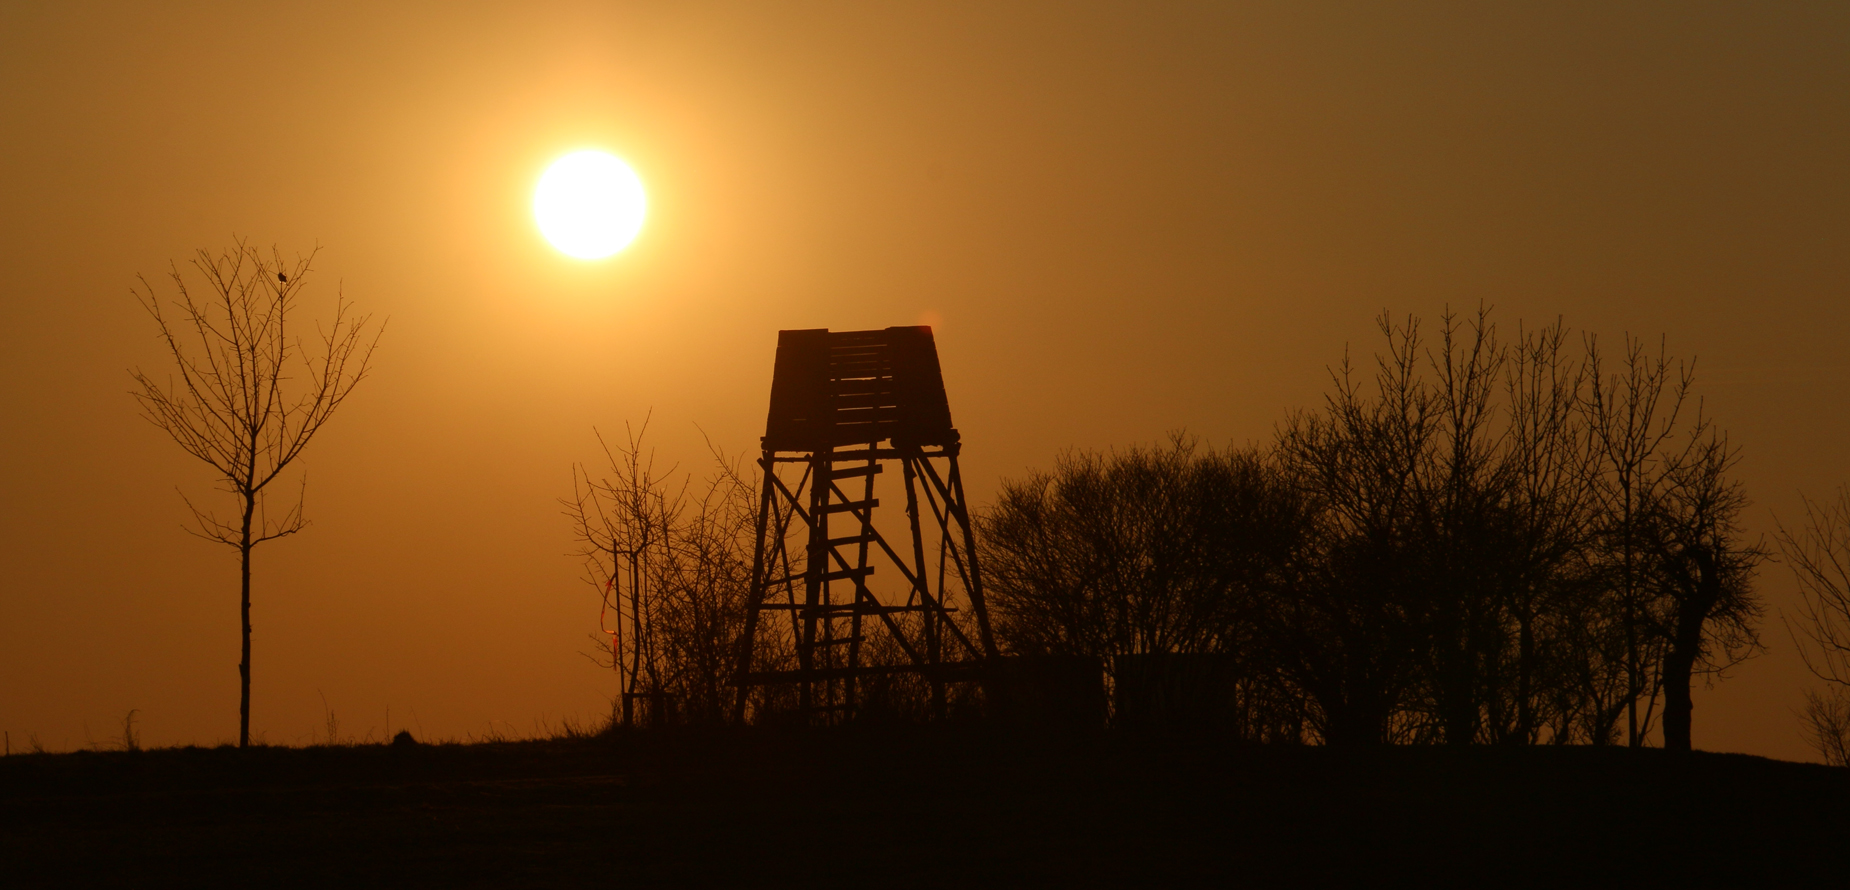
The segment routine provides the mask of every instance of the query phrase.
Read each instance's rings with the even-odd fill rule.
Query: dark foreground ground
[[[1207,737],[1102,735],[1041,739],[950,729],[643,733],[627,737],[498,744],[294,749],[193,749],[0,758],[0,886],[778,886],[1357,886],[1413,876],[1475,886],[1850,886],[1850,771],[1742,756],[1611,749],[1399,749],[1371,752],[1242,747]]]

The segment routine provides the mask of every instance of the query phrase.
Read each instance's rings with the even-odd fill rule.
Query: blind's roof
[[[823,329],[780,331],[764,446],[773,451],[810,451],[890,440],[896,445],[948,445],[956,442],[931,329],[923,325],[868,331],[833,332]]]

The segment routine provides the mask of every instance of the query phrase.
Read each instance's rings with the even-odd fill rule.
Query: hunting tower
[[[917,326],[868,331],[791,330],[780,331],[760,466],[763,478],[747,617],[740,644],[735,719],[743,720],[752,689],[782,687],[781,700],[811,723],[843,723],[867,705],[873,685],[889,692],[895,679],[916,677],[934,718],[945,714],[948,685],[978,680],[980,666],[996,652],[984,604],[971,524],[959,467],[960,440],[951,420],[931,328]],[[896,463],[900,485],[878,478]]]

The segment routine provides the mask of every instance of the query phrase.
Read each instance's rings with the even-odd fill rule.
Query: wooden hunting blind
[[[888,441],[898,444],[945,446],[957,443],[957,431],[953,429],[933,337],[929,327],[894,327],[881,331],[831,332],[824,329],[780,331],[764,445],[767,450],[809,452]]]
[[[932,330],[920,326],[868,331],[789,330],[779,334],[760,468],[763,476],[751,588],[739,655],[737,717],[742,720],[753,689],[781,688],[795,694],[760,696],[761,708],[794,709],[808,722],[834,723],[850,719],[867,707],[893,704],[899,678],[916,678],[934,716],[945,713],[947,684],[977,680],[979,667],[996,653],[983,600],[972,529],[958,462],[961,444],[951,420]],[[894,462],[899,466],[903,491],[890,492],[876,480]],[[879,511],[882,496],[904,498],[904,520],[893,510]],[[887,585],[872,583],[877,569]]]

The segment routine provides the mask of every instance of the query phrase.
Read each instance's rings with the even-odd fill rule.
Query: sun
[[[534,193],[533,210],[540,231],[553,246],[565,254],[582,259],[593,260],[608,257],[630,244],[639,232],[646,212],[646,198],[641,181],[630,167],[615,156],[596,150],[582,150],[563,156],[549,166],[540,179]]]

